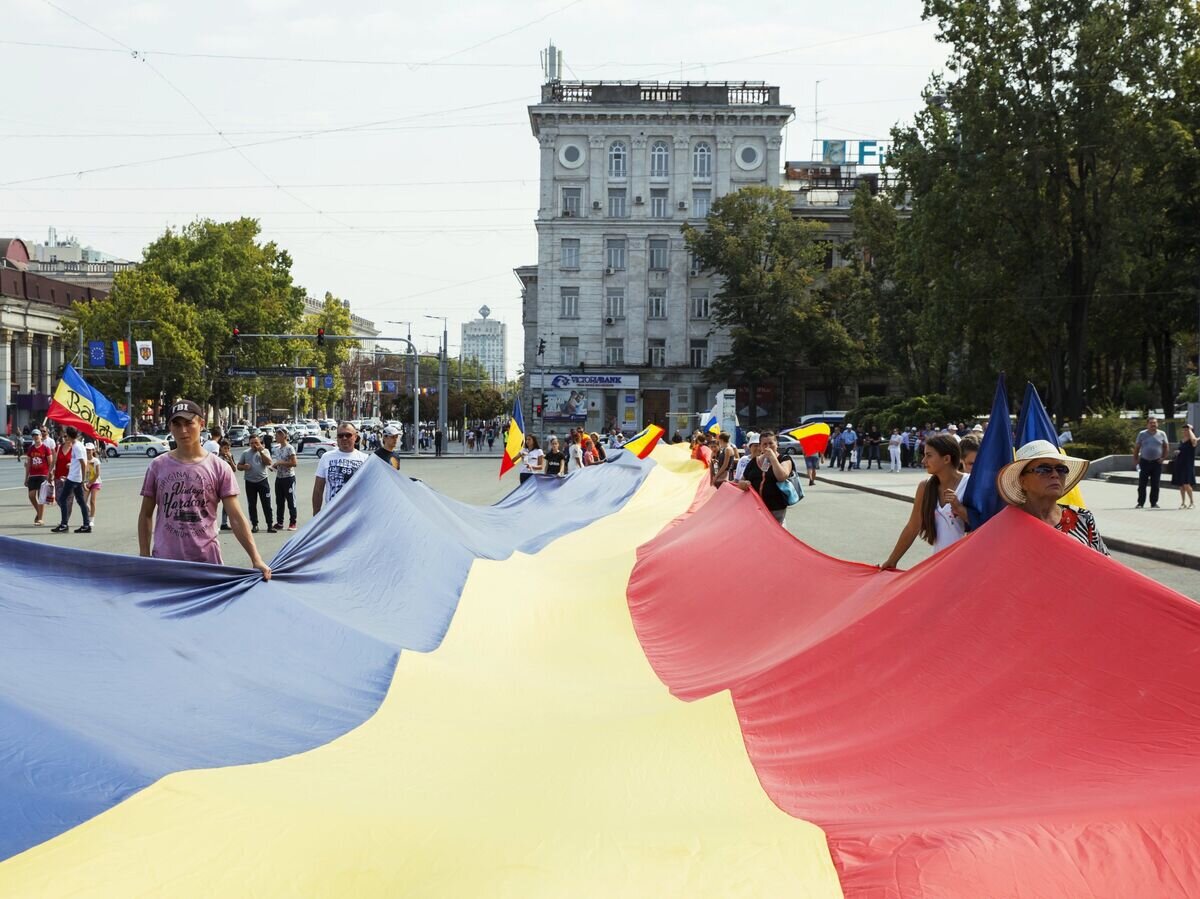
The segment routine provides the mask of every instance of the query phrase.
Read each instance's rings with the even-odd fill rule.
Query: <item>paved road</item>
[[[874,564],[887,556],[911,509],[908,503],[821,483],[807,490],[806,499],[789,513],[788,530],[827,554]],[[30,540],[52,542],[107,552],[136,554],[136,511],[140,504],[138,493],[148,460],[125,458],[106,462],[96,531],[89,535],[56,535],[32,526],[33,512],[20,485],[21,467],[12,457],[0,457],[0,534]],[[473,504],[491,504],[517,485],[515,472],[498,481],[496,458],[447,458],[403,462],[403,470],[442,492]],[[1200,581],[1195,571],[1131,556],[1116,555],[1121,562],[1200,602]],[[315,460],[302,457],[298,475],[300,526],[310,519],[310,496]],[[286,532],[272,535],[261,531],[256,538],[263,556],[269,560],[292,534]],[[245,564],[245,555],[229,533],[222,533],[223,553],[230,564]],[[917,542],[901,562],[902,567],[910,567],[931,554],[926,544]],[[46,521],[55,524],[57,511],[47,510]],[[80,523],[77,511],[72,525]]]

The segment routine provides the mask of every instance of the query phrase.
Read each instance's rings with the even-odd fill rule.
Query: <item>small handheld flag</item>
[[[1004,508],[1005,504],[996,487],[996,479],[1001,468],[1014,460],[1014,454],[1010,426],[1009,412],[1004,373],[1000,374],[996,388],[988,425],[964,492],[963,504],[967,507],[970,526],[975,530]]]
[[[86,382],[72,365],[67,364],[46,415],[48,419],[76,427],[83,433],[105,442],[114,444],[120,440],[129,424],[129,415],[119,410],[102,394]]]
[[[829,442],[831,431],[829,425],[819,422],[790,430],[784,433],[795,438],[801,445],[802,453],[806,456],[823,454]]]
[[[525,440],[524,426],[519,395],[514,399],[514,405],[500,466],[499,477],[503,477],[505,473],[515,466],[523,449]]]
[[[628,440],[623,446],[624,449],[634,454],[640,459],[644,459],[649,455],[665,432],[663,428],[655,424],[651,424]]]

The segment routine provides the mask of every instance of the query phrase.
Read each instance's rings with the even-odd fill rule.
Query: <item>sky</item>
[[[199,218],[257,217],[264,234],[292,254],[294,279],[315,297],[331,291],[388,335],[412,333],[420,351],[436,351],[442,324],[423,316],[447,316],[452,356],[457,350],[461,322],[473,319],[484,303],[507,324],[510,375],[521,362],[520,294],[513,267],[536,263],[538,149],[526,114],[544,82],[539,53],[552,40],[563,51],[567,80],[761,80],[781,87],[781,100],[797,109],[786,134],[785,159],[811,159],[813,139],[886,139],[894,123],[910,120],[931,73],[942,72],[947,53],[916,0],[865,0],[849,6],[767,0],[740,5],[684,0],[545,0],[404,4],[367,0],[343,7],[313,0],[214,0],[204,4],[151,0],[0,0],[6,26],[0,44],[7,84],[0,120],[0,234],[44,243],[49,228],[109,254],[134,260],[157,235]]]

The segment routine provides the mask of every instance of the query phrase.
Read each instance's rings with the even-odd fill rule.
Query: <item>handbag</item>
[[[785,480],[776,482],[778,489],[784,497],[789,507],[796,504],[805,497],[804,491],[799,473],[793,459],[791,472]],[[769,472],[764,473],[759,489],[760,495],[766,483],[766,478]]]

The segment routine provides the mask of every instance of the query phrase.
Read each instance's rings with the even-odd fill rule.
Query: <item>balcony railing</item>
[[[713,105],[779,105],[779,88],[760,82],[671,82],[667,83],[630,81],[572,82],[554,81],[542,86],[542,101],[561,103],[689,103]]]

